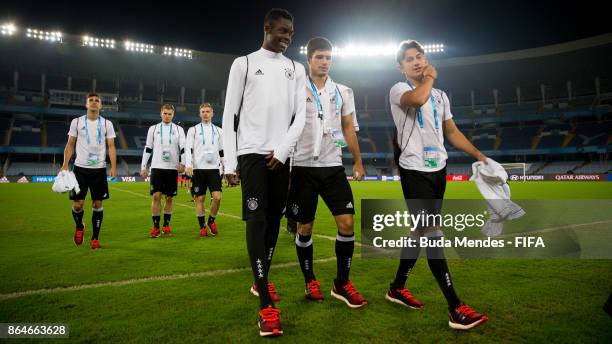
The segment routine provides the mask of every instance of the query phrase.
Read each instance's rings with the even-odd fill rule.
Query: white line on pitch
[[[150,199],[150,196],[148,196],[144,194],[135,192],[128,190],[123,189],[116,187],[111,187],[112,190],[116,190],[122,192],[128,193],[134,195],[145,198]],[[237,219],[242,220],[242,217],[230,214],[219,212],[218,211],[218,215],[220,215],[228,217]],[[195,209],[195,206],[193,206],[186,204],[178,202],[174,203],[174,204],[192,209]]]
[[[178,280],[192,278],[224,275],[234,273],[251,271],[251,268],[246,267],[244,268],[228,269],[220,270],[197,272],[154,276],[124,280],[103,282],[63,287],[29,290],[4,294],[0,294],[0,301],[33,295],[43,295],[74,291],[105,287],[115,287],[153,282]],[[286,262],[288,263],[273,264],[272,268],[285,268],[299,266],[298,262]],[[336,256],[314,260],[319,263],[331,261],[336,261]]]

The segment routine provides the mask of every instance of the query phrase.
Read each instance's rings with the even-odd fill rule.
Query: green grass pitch
[[[50,184],[0,184],[1,223],[0,230],[0,323],[70,323],[70,342],[181,343],[265,341],[258,337],[256,322],[258,300],[248,292],[252,279],[245,247],[244,225],[240,219],[240,189],[225,189],[218,222],[220,236],[200,239],[193,206],[184,190],[179,191],[172,219],[174,236],[148,239],[151,222],[147,183],[112,183],[110,187],[111,199],[104,203],[104,220],[100,237],[102,249],[94,252],[87,246],[91,228],[91,208],[89,200],[85,208],[86,242],[81,248],[72,243],[73,225],[67,196],[51,193]],[[416,311],[385,302],[384,294],[398,264],[393,259],[360,259],[357,246],[351,277],[356,287],[371,304],[353,311],[328,295],[336,269],[333,238],[336,232],[332,216],[321,201],[314,228],[315,271],[327,296],[323,303],[310,303],[303,298],[303,281],[296,257],[293,238],[281,229],[270,277],[284,298],[279,304],[285,335],[276,339],[280,342],[320,343],[325,342],[349,343],[394,342],[432,343],[449,342],[612,342],[612,320],[601,309],[612,289],[612,260],[450,260],[449,264],[457,292],[464,301],[490,317],[488,323],[465,334],[448,329],[445,301],[424,260],[418,262],[408,281],[408,288],[425,303],[425,310]],[[536,199],[612,199],[612,182],[516,182],[511,185],[513,197]],[[357,207],[356,230],[359,239],[359,198],[402,198],[399,182],[352,182]],[[472,183],[448,183],[446,198],[480,198]],[[31,339],[32,342],[65,342],[65,339],[49,340]]]

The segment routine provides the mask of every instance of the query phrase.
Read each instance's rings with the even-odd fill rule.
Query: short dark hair
[[[90,98],[91,97],[97,97],[101,99],[101,98],[98,94],[94,92],[91,92],[87,94],[86,99],[86,100]]]
[[[264,19],[264,25],[266,25],[270,24],[274,21],[279,20],[277,19],[283,18],[293,22],[294,18],[293,17],[287,10],[279,8],[272,8],[266,15]]]
[[[406,41],[402,41],[399,46],[398,50],[396,54],[396,60],[400,65],[402,60],[404,60],[405,56],[405,52],[409,49],[414,48],[422,54],[425,54],[423,46],[417,41],[415,40],[408,40]]]
[[[311,39],[310,39],[307,44],[307,59],[310,60],[310,59],[316,50],[329,51],[331,51],[333,48],[331,43],[327,38],[323,37],[316,37]]]

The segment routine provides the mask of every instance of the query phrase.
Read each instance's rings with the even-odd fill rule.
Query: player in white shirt
[[[486,161],[486,156],[473,146],[456,126],[452,118],[449,99],[443,91],[433,87],[438,74],[435,68],[429,64],[422,45],[415,41],[403,41],[400,46],[396,57],[400,71],[405,75],[405,81],[396,83],[390,90],[390,103],[393,119],[397,129],[397,138],[395,144],[396,162],[399,166],[402,190],[409,209],[413,213],[424,211],[428,214],[440,214],[446,183],[446,160],[448,156],[444,144],[444,137],[454,146],[481,161]],[[443,249],[438,247],[427,247],[428,264],[447,301],[449,309],[449,326],[454,329],[467,330],[486,322],[488,317],[475,311],[461,302],[455,292]],[[411,295],[405,284],[409,274],[415,264],[420,252],[420,247],[403,249],[395,280],[391,283],[386,295],[387,300],[412,308],[421,309],[423,304]],[[436,241],[442,237],[441,224],[432,224],[427,227],[422,227],[410,233],[413,237],[423,236]]]
[[[178,173],[184,172],[185,156],[185,134],[182,127],[172,122],[175,111],[174,106],[165,103],[161,108],[160,116],[163,121],[149,128],[141,165],[141,176],[146,178],[149,174],[147,170],[148,161],[152,157],[150,179],[150,193],[152,197],[152,203],[151,207],[153,226],[150,236],[155,239],[161,235],[160,226],[161,195],[165,195],[163,232],[166,236],[171,234],[170,222],[173,208],[173,197],[177,195]]]
[[[246,222],[246,242],[255,281],[251,288],[251,293],[260,297],[259,327],[261,336],[273,336],[283,334],[279,318],[280,311],[273,304],[280,299],[274,285],[268,282],[268,273],[279,232],[280,224],[287,197],[289,174],[288,154],[296,142],[304,126],[305,114],[305,68],[301,65],[282,55],[291,42],[293,34],[293,17],[285,9],[271,9],[264,19],[264,39],[261,49],[248,55],[235,59],[230,71],[223,117],[224,148],[226,163],[226,178],[232,186],[242,182],[243,218]]]
[[[83,206],[88,190],[91,190],[92,208],[92,221],[93,227],[90,245],[92,249],[100,249],[99,234],[103,218],[103,209],[102,204],[104,200],[109,198],[106,163],[106,152],[107,146],[111,164],[110,176],[116,178],[116,151],[114,140],[116,136],[112,122],[99,115],[102,107],[102,101],[98,94],[91,93],[86,96],[87,114],[76,118],[72,120],[68,134],[68,140],[65,147],[63,164],[61,170],[67,170],[76,144],[76,154],[73,171],[79,185],[80,193],[70,192],[70,199],[73,200],[72,215],[76,225],[74,239],[75,245],[81,245],[83,241],[84,231],[83,217],[84,213]]]
[[[214,113],[211,103],[204,103],[200,105],[199,114],[201,122],[196,125],[189,128],[186,138],[186,175],[192,178],[191,194],[195,197],[196,211],[201,237],[207,237],[207,226],[214,237],[218,234],[217,226],[215,222],[215,218],[218,212],[222,195],[222,190],[220,168],[223,164],[223,130],[211,122]],[[207,190],[210,190],[212,199],[210,211],[207,224],[205,221],[205,198]]]
[[[352,191],[346,177],[342,159],[342,148],[347,147],[354,158],[353,179],[359,181],[365,176],[355,129],[357,127],[353,90],[333,81],[329,75],[332,59],[332,44],[326,38],[317,37],[310,40],[307,45],[307,60],[310,68],[308,82],[306,86],[306,124],[294,150],[292,163],[291,182],[286,215],[298,222],[297,234],[295,238],[296,250],[305,282],[305,295],[307,299],[321,302],[324,298],[314,274],[312,233],[319,195],[323,199],[334,217],[337,229],[335,248],[337,259],[337,274],[333,284],[331,295],[347,304],[350,308],[360,308],[368,303],[355,289],[349,278],[349,274],[355,242],[353,219],[355,212]]]

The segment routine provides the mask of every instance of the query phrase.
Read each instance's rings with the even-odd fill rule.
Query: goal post
[[[527,169],[528,171],[531,166],[531,164],[527,163],[501,163],[503,164],[499,164],[509,173],[507,174],[521,174],[522,176],[522,181],[526,181],[526,175]]]

